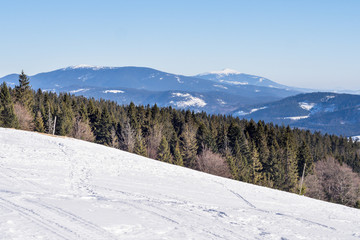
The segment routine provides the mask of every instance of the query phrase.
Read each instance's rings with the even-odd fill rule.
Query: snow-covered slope
[[[360,210],[311,199],[301,196],[230,180],[163,163],[107,147],[73,139],[54,137],[28,132],[0,128],[0,239],[360,239]]]

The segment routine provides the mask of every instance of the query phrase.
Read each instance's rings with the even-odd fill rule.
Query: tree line
[[[113,101],[89,99],[65,93],[58,94],[40,90],[35,91],[31,89],[29,78],[22,72],[19,76],[19,83],[13,89],[4,82],[0,88],[0,126],[40,132],[72,137],[117,148],[161,161],[186,167],[221,176],[290,192],[294,192],[329,201],[360,207],[359,173],[360,169],[360,144],[346,137],[326,134],[266,123],[262,121],[256,122],[225,115],[209,115],[204,112],[198,113],[188,110],[178,110],[171,107],[145,106],[137,106],[133,103],[126,105],[119,105]],[[349,176],[345,181],[348,185],[335,193],[335,190],[329,193],[328,181],[336,185],[340,181],[333,181],[338,173]],[[341,169],[335,173],[324,175],[324,168]],[[301,188],[299,184],[304,171],[305,183]],[[335,196],[347,195],[347,201]]]

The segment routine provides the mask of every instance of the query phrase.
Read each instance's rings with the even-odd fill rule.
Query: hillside
[[[163,163],[104,146],[73,139],[48,136],[29,132],[0,128],[0,234],[3,239],[195,239],[353,239],[359,239],[360,210],[320,201],[301,196],[222,178],[180,167]]]
[[[283,124],[301,128],[309,129],[315,131],[322,131],[323,133],[327,133],[347,136],[360,135],[360,95],[341,94],[326,92],[315,92],[313,93],[307,93],[289,97],[283,99],[272,103],[254,105],[250,107],[242,107],[233,112],[235,116],[243,117],[247,119],[262,120],[266,122],[272,122],[276,124]]]

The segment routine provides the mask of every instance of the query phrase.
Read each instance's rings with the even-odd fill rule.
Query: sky
[[[149,67],[176,74],[190,75],[229,68],[242,72],[266,77],[279,83],[291,86],[325,89],[360,89],[360,0],[337,1],[339,0],[292,0],[171,0],[98,0],[57,1],[39,0],[28,1],[22,0],[0,0],[0,77],[23,70],[29,75],[74,65],[83,64],[102,66],[136,66]]]

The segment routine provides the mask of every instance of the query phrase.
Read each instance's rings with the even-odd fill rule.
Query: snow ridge
[[[200,74],[199,73],[200,77],[202,75],[214,74],[221,75],[225,75],[225,76],[233,74],[240,74],[242,73],[235,70],[227,68],[224,69],[219,71],[212,71]]]

